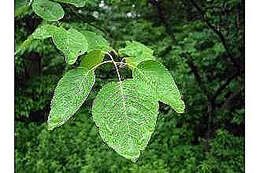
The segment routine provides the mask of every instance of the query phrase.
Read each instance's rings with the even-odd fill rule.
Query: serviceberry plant
[[[55,46],[59,50],[64,54],[67,65],[73,65],[79,56],[83,55],[79,66],[65,73],[58,83],[51,103],[51,109],[48,118],[48,129],[51,130],[64,124],[82,105],[87,98],[95,82],[95,70],[104,64],[112,63],[119,82],[111,82],[105,85],[98,93],[93,103],[92,112],[93,118],[101,136],[105,143],[116,151],[120,155],[135,162],[140,157],[140,151],[145,149],[155,128],[159,107],[159,101],[169,105],[178,113],[183,113],[185,106],[178,89],[171,74],[161,63],[157,62],[152,50],[141,43],[134,41],[127,41],[125,47],[118,50],[113,49],[109,44],[107,40],[102,36],[90,31],[79,31],[73,28],[67,29],[53,22],[61,19],[65,15],[62,6],[57,2],[71,4],[77,7],[81,7],[85,5],[85,1],[75,0],[57,0],[53,1],[43,0],[35,0],[31,2],[33,11],[43,19],[42,23],[24,43],[20,47],[16,52],[16,54],[22,51],[32,40],[39,39],[51,39]],[[132,72],[132,78],[123,80],[119,70],[121,66],[128,67]],[[116,55],[118,60],[121,56],[121,61],[114,61]]]

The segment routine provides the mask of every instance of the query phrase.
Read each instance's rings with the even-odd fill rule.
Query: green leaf
[[[82,32],[85,36],[89,44],[88,50],[87,51],[97,50],[101,50],[106,52],[112,49],[109,45],[108,41],[101,36],[102,35],[97,35],[96,33],[88,31],[82,31]]]
[[[64,17],[64,11],[60,4],[58,3],[46,0],[34,0],[33,5],[32,3],[32,8],[35,13],[39,16],[43,18],[44,20],[51,21],[57,21]]]
[[[83,0],[54,0],[58,2],[71,4],[77,7],[84,7],[85,5],[85,1]]]
[[[88,45],[88,43],[84,35],[74,29],[65,30],[63,27],[59,27],[52,25],[43,25],[35,30],[35,31],[32,35],[34,39],[45,39],[51,37],[52,37],[53,41],[57,48],[63,52],[65,54],[66,58],[66,62],[69,64],[74,64],[77,59],[78,56],[83,54],[87,51]]]
[[[19,16],[28,9],[29,9],[30,4],[29,2],[31,1],[27,0],[15,0],[15,17]]]
[[[83,55],[82,60],[80,66],[84,67],[88,69],[90,69],[99,64],[103,61],[104,57],[104,53],[100,50],[94,50],[90,52],[86,55]]]
[[[58,27],[53,25],[50,25],[46,24],[48,25],[43,25],[39,27],[34,31],[32,35],[33,39],[45,39],[51,37],[56,33],[60,31],[60,27],[59,29]]]
[[[150,60],[149,61],[145,61],[139,64],[133,71],[133,76],[135,80],[140,81],[145,81],[145,82],[153,87],[156,93],[158,100],[164,103],[169,105],[178,113],[183,113],[185,108],[184,102],[181,100],[181,96],[179,91],[175,83],[173,78],[169,72],[163,65],[158,62]]]
[[[64,29],[60,27],[60,28],[59,32],[55,32],[55,33],[53,36],[53,41],[57,48],[62,51],[65,54],[66,58],[66,62],[69,64],[74,64],[77,59],[78,56],[83,54],[86,52],[88,47],[88,43],[83,34],[74,29],[70,29],[67,31]]]
[[[136,67],[137,65],[143,61],[149,60],[153,60],[157,59],[153,56],[153,50],[147,47],[141,43],[134,41],[131,42],[129,41],[126,42],[126,47],[118,50],[120,55],[130,56],[130,58],[126,58],[126,62],[132,66]]]
[[[154,132],[159,107],[158,105],[158,101],[154,98],[152,90],[148,87],[146,83],[141,82],[137,82],[133,80],[126,80],[122,82],[112,82],[105,85],[99,92],[93,104],[93,118],[96,124],[99,128],[99,132],[103,140],[118,153],[124,157],[130,159],[134,162],[137,160],[140,155],[140,150],[144,150],[147,145],[152,133]]]
[[[69,71],[65,74],[63,78],[59,81],[54,94],[51,104],[51,110],[48,119],[48,129],[51,130],[65,123],[72,115],[76,113],[76,112],[84,102],[89,94],[95,81],[95,76],[93,71],[90,71],[84,68],[78,68]]]

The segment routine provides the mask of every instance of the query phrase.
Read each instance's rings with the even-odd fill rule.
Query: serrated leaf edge
[[[90,71],[93,71],[94,75],[93,85],[92,83],[91,88],[88,93],[86,97],[86,98],[75,112],[74,114],[67,117],[63,119],[63,121],[52,127],[49,127],[50,121],[50,116],[49,114],[47,122],[48,126],[48,130],[51,130],[49,131],[53,130],[53,129],[61,126],[71,118],[78,110],[83,104],[86,100],[90,93],[95,83],[96,79],[94,71],[91,69],[92,70],[88,70],[87,74],[86,72],[86,77]],[[53,100],[53,99],[55,95],[55,91],[51,102],[51,105]],[[87,68],[81,67],[77,67],[80,68],[86,69]],[[65,75],[60,79],[61,81]],[[59,85],[55,86],[58,87],[58,86]]]

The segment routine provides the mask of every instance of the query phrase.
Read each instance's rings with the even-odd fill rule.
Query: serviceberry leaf
[[[60,31],[55,33],[53,36],[53,41],[57,48],[63,52],[65,54],[66,58],[66,62],[69,64],[74,64],[76,61],[78,56],[83,54],[87,51],[88,45],[88,43],[84,35],[79,32],[75,29],[69,29],[68,31],[64,30],[66,29],[60,28]]]
[[[34,0],[33,5],[32,3],[32,8],[35,13],[39,16],[45,20],[50,21],[57,21],[64,17],[64,11],[61,5],[58,3],[47,0]]]
[[[150,85],[150,86],[154,88],[157,97],[159,101],[160,101],[171,106],[177,113],[183,113],[185,108],[184,102],[182,101],[180,92],[179,91],[170,72],[160,63],[156,61],[150,60],[140,63],[133,71],[133,78],[137,81],[143,81]]]
[[[90,69],[99,64],[103,61],[104,57],[104,52],[103,52],[100,50],[92,50],[92,51],[85,55],[83,55],[81,59],[82,59],[80,65],[82,67],[86,67],[84,68]]]
[[[140,151],[145,149],[153,132],[155,128],[158,112],[158,102],[154,96],[152,89],[144,82],[139,82],[129,79],[122,82],[112,82],[105,85],[99,92],[93,104],[92,112],[94,121],[99,128],[99,132],[103,140],[119,154],[126,158],[132,160],[134,163],[140,155]]]
[[[64,53],[66,58],[66,62],[71,65],[75,63],[78,57],[86,52],[88,48],[88,43],[84,35],[75,29],[71,28],[72,29],[67,30],[62,27],[58,27],[53,25],[43,25],[38,28],[35,31],[31,36],[35,39],[45,39],[51,37],[52,37],[54,43],[56,47]]]
[[[153,56],[153,50],[149,48],[141,43],[134,41],[126,41],[126,47],[124,48],[119,49],[119,54],[124,56],[129,56],[129,58],[126,58],[126,62],[132,66],[136,67],[137,65],[143,61],[149,60],[153,60],[157,59]]]
[[[89,31],[82,31],[82,35],[83,33],[85,37],[89,44],[89,46],[87,51],[97,50],[101,50],[106,52],[110,50],[112,50],[112,49],[109,44],[107,40],[101,35],[99,35],[93,32]]]
[[[83,0],[54,0],[57,2],[65,3],[75,5],[73,6],[80,7],[84,7],[85,5],[85,1]]]
[[[47,25],[43,25],[39,27],[34,31],[32,35],[33,39],[42,39],[40,40],[45,39],[51,37],[61,30],[59,27],[53,25],[45,24]]]
[[[79,67],[77,68],[66,72],[62,79],[60,79],[56,88],[54,94],[53,98],[51,102],[51,108],[50,113],[48,119],[48,129],[51,130],[65,123],[72,115],[76,113],[76,112],[84,102],[89,94],[95,82],[95,77],[94,72],[87,69],[85,68]]]

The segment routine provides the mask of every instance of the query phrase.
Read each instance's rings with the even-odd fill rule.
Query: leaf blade
[[[34,0],[33,5],[32,3],[32,8],[35,13],[39,16],[45,20],[50,21],[57,21],[64,17],[64,11],[60,4],[58,3],[46,0]]]
[[[176,85],[172,76],[169,72],[163,65],[158,62],[150,60],[140,63],[133,71],[133,78],[138,81],[144,81],[148,84],[149,84],[153,87],[155,91],[159,101],[161,101],[166,104],[170,105],[177,113],[183,113],[185,108],[184,102],[182,101],[180,92],[179,91]]]
[[[36,29],[32,35],[33,40],[34,39],[45,39],[51,37],[55,46],[61,51],[64,53],[66,62],[71,65],[75,63],[78,57],[79,56],[83,54],[87,51],[89,45],[84,35],[80,32],[75,29],[71,28],[72,29],[67,30],[62,27],[58,27],[53,25],[46,24],[41,26]]]
[[[51,110],[48,119],[48,129],[51,130],[64,124],[80,107],[82,105],[89,94],[95,82],[95,76],[93,71],[90,71],[84,68],[76,68],[65,73],[64,77],[59,81],[57,86],[55,90],[53,98],[51,102]]]
[[[86,67],[84,68],[90,69],[99,64],[103,61],[104,57],[104,53],[100,50],[93,50],[86,55],[84,56],[83,54],[82,60],[80,64],[81,67]]]
[[[82,33],[85,37],[89,44],[88,50],[87,51],[99,50],[107,52],[108,51],[112,49],[110,46],[108,41],[102,36],[90,31],[83,31]]]
[[[124,48],[119,49],[119,54],[129,56],[129,58],[126,58],[126,62],[132,66],[136,67],[138,64],[144,61],[149,60],[153,60],[157,59],[153,56],[153,50],[147,47],[141,43],[134,41],[131,42],[129,41],[126,42],[126,47]],[[130,68],[132,68],[131,66]]]
[[[65,3],[74,5],[76,7],[84,7],[85,5],[85,1],[83,0],[54,0],[57,2]]]
[[[41,39],[41,40],[51,37],[57,32],[59,32],[59,28],[57,26],[46,24],[47,25],[43,25],[39,27],[34,31],[32,35],[33,39]]]
[[[145,149],[154,130],[158,113],[158,108],[159,108],[157,100],[153,98],[152,92],[149,88],[145,83],[137,83],[133,80],[126,80],[122,82],[115,82],[109,83],[103,87],[99,93],[94,101],[93,108],[92,107],[93,118],[96,124],[99,128],[99,132],[103,140],[119,154],[125,158],[130,159],[134,162],[137,160],[140,155],[140,151]],[[141,88],[140,85],[144,85]]]
[[[76,61],[78,57],[78,56],[83,54],[87,51],[88,45],[88,43],[86,39],[83,34],[74,29],[70,29],[67,31],[64,29],[60,27],[60,30],[53,35],[53,40],[56,47],[64,53],[66,57],[66,62],[69,64],[74,64]]]

